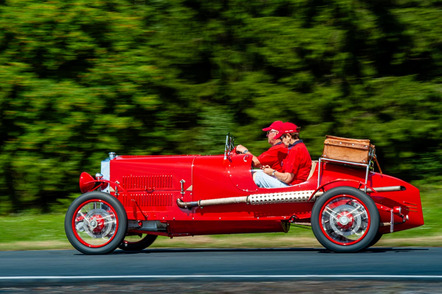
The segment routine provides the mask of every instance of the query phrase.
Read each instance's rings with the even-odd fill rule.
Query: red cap
[[[283,122],[282,129],[275,137],[275,139],[279,139],[283,134],[291,133],[295,133],[299,132],[299,128],[295,124],[288,122],[284,123]]]
[[[266,132],[271,130],[274,129],[280,131],[283,129],[283,122],[281,121],[276,121],[272,123],[269,127],[262,129],[262,130]]]

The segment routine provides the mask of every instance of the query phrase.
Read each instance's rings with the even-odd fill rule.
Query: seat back
[[[318,163],[318,162],[319,161],[315,160],[311,162],[313,163],[312,164],[311,169],[309,175],[307,179],[308,180],[312,177],[315,171],[316,167]]]

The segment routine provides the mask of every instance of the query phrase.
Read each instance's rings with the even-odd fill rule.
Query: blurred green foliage
[[[221,1],[190,0],[176,1],[148,0],[66,0],[62,1],[0,0],[0,214],[30,209],[43,210],[77,192],[78,177],[81,171],[98,172],[100,162],[110,150],[122,154],[171,154],[192,153],[211,154],[223,152],[224,135],[229,132],[256,154],[268,148],[262,128],[275,120],[291,121],[302,127],[301,135],[314,158],[320,155],[325,134],[372,139],[384,170],[406,180],[438,178],[441,168],[441,86],[442,36],[440,0],[396,0],[378,1],[323,0]]]

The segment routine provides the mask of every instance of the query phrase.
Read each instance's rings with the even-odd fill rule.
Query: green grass
[[[27,213],[5,216],[0,216],[0,250],[26,250],[49,249],[72,249],[64,234],[64,212],[53,214],[43,214]],[[165,237],[159,237],[152,247],[171,247],[204,248],[210,247],[217,248],[242,247],[258,248],[265,247],[321,247],[314,237],[311,229],[293,225],[289,233],[247,234],[223,235],[169,238]],[[442,192],[442,186],[438,180],[431,183],[425,182],[418,182],[412,183],[420,189],[423,208],[425,225],[417,228],[385,235],[377,245],[383,246],[440,246],[442,242],[442,228],[440,218],[442,214],[442,202],[440,196]]]

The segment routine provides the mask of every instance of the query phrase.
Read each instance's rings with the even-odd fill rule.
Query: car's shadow
[[[374,247],[355,253],[337,253],[324,248],[151,248],[145,249],[141,251],[132,251],[116,250],[111,254],[145,254],[168,253],[172,254],[175,253],[190,253],[213,252],[316,252],[322,254],[368,254],[391,252],[402,252],[423,251],[427,251],[427,248],[399,247]]]

